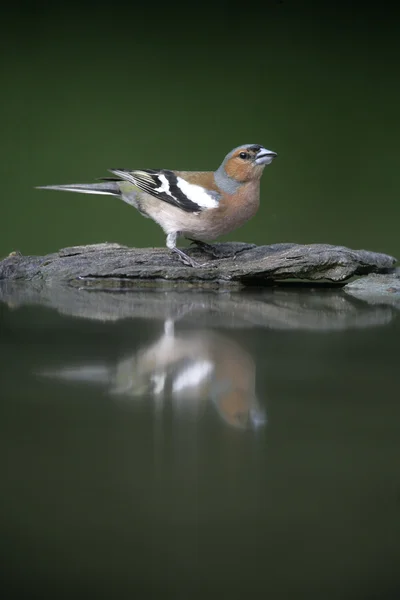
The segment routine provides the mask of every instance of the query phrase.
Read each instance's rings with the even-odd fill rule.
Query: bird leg
[[[177,254],[179,254],[178,255],[180,259],[185,265],[193,267],[201,267],[205,265],[199,263],[194,260],[184,252],[178,248],[174,247],[170,249]]]
[[[166,245],[169,249],[174,252],[178,255],[180,259],[185,265],[193,267],[201,267],[205,265],[199,263],[194,260],[184,252],[178,248],[176,246],[177,233],[171,233],[167,235]]]

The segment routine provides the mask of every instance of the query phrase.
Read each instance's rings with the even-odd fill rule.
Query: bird
[[[116,196],[137,209],[142,215],[155,221],[165,231],[167,248],[176,253],[184,264],[193,267],[202,266],[177,246],[177,237],[183,236],[206,250],[210,247],[207,243],[238,228],[255,215],[259,207],[260,187],[260,180],[265,167],[271,163],[278,154],[259,144],[245,144],[235,148],[227,154],[216,171],[184,171],[164,169],[108,169],[113,176],[99,179],[96,183],[36,186],[40,189],[54,190]]]
[[[113,398],[127,401],[138,399],[152,400],[157,415],[161,418],[163,410],[169,416],[168,408],[175,416],[200,418],[208,404],[214,408],[226,424],[237,429],[257,429],[267,424],[267,414],[256,394],[256,366],[252,357],[247,350],[225,334],[210,330],[193,328],[180,330],[175,326],[181,317],[165,318],[163,330],[151,342],[147,342],[113,364],[98,361],[90,363],[78,362],[56,368],[51,367],[37,371],[38,376],[73,382],[83,382],[105,386]]]

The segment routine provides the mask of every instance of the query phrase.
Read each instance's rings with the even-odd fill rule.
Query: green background
[[[16,2],[1,18],[1,201],[0,256],[17,249],[26,254],[51,252],[68,245],[115,241],[133,246],[164,245],[164,235],[159,227],[113,197],[35,191],[34,185],[87,182],[106,175],[108,168],[169,168],[203,170],[215,169],[229,150],[242,143],[262,143],[280,156],[263,174],[259,215],[227,238],[257,243],[286,242],[322,242],[367,248],[400,256],[398,229],[400,176],[398,165],[400,132],[399,29],[397,16],[385,3],[357,7],[344,3],[319,4],[268,0],[262,3],[236,3],[152,6],[68,3],[66,7]]]

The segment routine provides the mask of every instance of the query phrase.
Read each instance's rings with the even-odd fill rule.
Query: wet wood
[[[203,265],[195,268],[183,265],[177,256],[165,248],[131,248],[117,244],[107,243],[66,248],[45,256],[24,256],[15,251],[0,262],[0,280],[14,280],[33,281],[39,279],[48,283],[63,282],[71,285],[118,289],[129,287],[168,285],[199,286],[203,287],[228,286],[267,285],[285,280],[340,283],[354,276],[372,273],[386,273],[392,271],[397,259],[388,255],[365,250],[353,250],[345,247],[322,244],[303,245],[287,243],[260,246],[234,242],[213,245],[215,257],[207,254],[197,247],[191,247],[187,250],[189,255]]]

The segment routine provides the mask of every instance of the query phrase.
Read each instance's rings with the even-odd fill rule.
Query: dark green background
[[[400,256],[398,229],[400,176],[398,167],[400,130],[399,29],[397,15],[384,3],[357,7],[344,3],[266,2],[176,4],[127,7],[100,2],[92,5],[68,3],[64,8],[34,3],[16,3],[2,15],[1,36],[1,206],[0,255],[16,250],[26,253],[45,253],[68,245],[112,241],[139,246],[164,244],[164,234],[157,226],[114,198],[36,191],[34,185],[91,181],[106,174],[109,167],[144,168],[215,169],[229,150],[242,143],[262,143],[280,155],[266,171],[262,183],[262,205],[256,218],[229,238],[260,243],[279,242],[326,242],[383,251]]]

